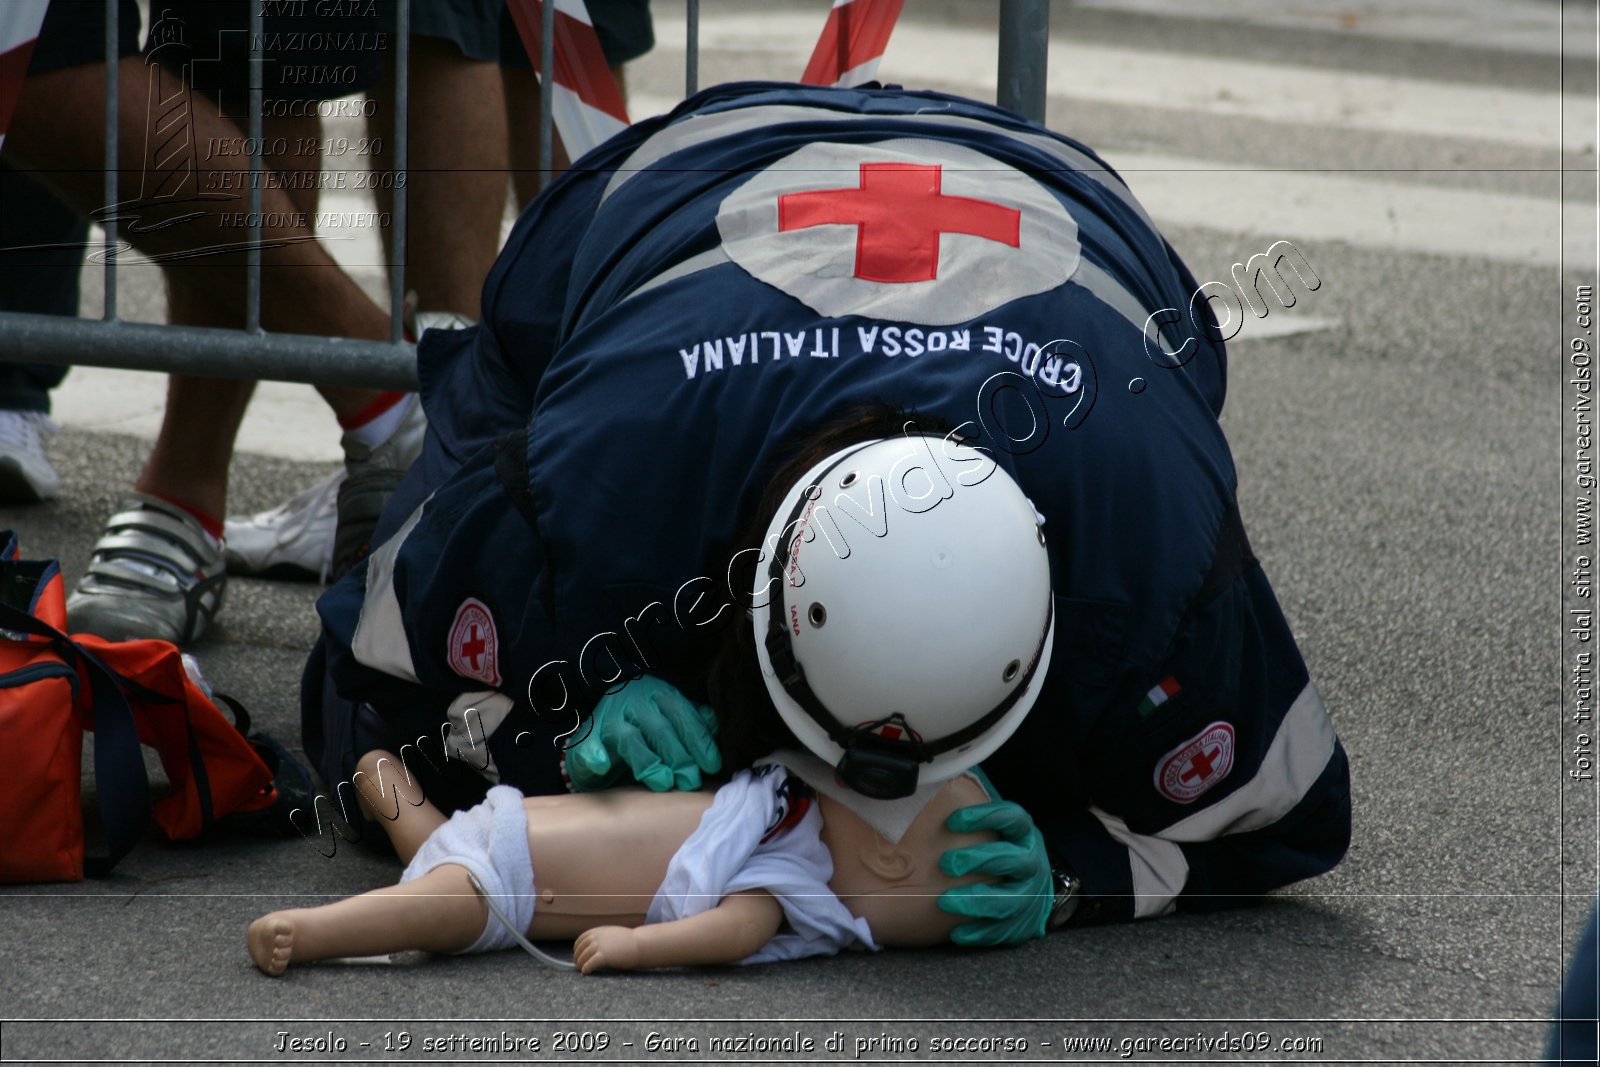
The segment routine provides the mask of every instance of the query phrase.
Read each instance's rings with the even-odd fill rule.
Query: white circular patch
[[[1235,732],[1230,724],[1218,721],[1209,725],[1202,732],[1171,751],[1161,760],[1155,773],[1155,783],[1158,790],[1172,801],[1182,804],[1189,803],[1224,779],[1232,769],[1235,749]]]
[[[458,675],[483,682],[491,686],[500,686],[501,678],[498,668],[498,634],[488,607],[476,598],[466,598],[459,607],[452,624],[448,639],[448,664]]]
[[[722,201],[716,220],[726,254],[744,270],[828,317],[853,315],[934,325],[964,322],[1010,302],[1060,286],[1075,272],[1082,252],[1075,220],[1044,186],[1022,171],[973,149],[940,141],[902,138],[868,144],[812,143],[801,148],[752,177]]]

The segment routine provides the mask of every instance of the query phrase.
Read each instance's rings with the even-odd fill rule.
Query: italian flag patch
[[[1174,677],[1169,676],[1161,681],[1148,692],[1138,708],[1139,716],[1146,716],[1181,691],[1181,687]]]

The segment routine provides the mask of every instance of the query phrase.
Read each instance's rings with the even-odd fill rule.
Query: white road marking
[[[73,369],[52,396],[53,419],[65,430],[126,434],[153,441],[159,429],[166,398],[166,376],[156,373],[83,367]],[[236,450],[300,461],[336,461],[344,458],[339,443],[340,432],[333,415],[311,386],[288,383],[263,382],[258,386],[237,440]]]
[[[1184,110],[1278,122],[1489,141],[1594,153],[1597,101],[1559,93],[1302,67],[1286,64],[1185,55],[1169,52],[1055,42],[1049,48],[1047,91],[1052,98]],[[933,26],[904,19],[895,29],[879,73],[880,80],[913,88],[936,81],[960,86],[982,99],[995,98],[996,41],[961,28]],[[700,29],[701,49],[756,50],[771,54],[775,72],[802,70],[817,32],[812,20],[800,15],[766,13],[704,19]],[[662,43],[684,45],[683,27],[663,25],[657,31]]]
[[[1258,170],[1209,161],[1130,152],[1107,154],[1107,160],[1121,174],[1153,217],[1160,221],[1276,240],[1329,240],[1392,250],[1554,266],[1563,258],[1573,268],[1596,261],[1595,205],[1571,200],[1565,206],[1564,242],[1561,203],[1557,198],[1449,189],[1316,172]]]
[[[1290,6],[1279,0],[1232,0],[1226,5],[1199,5],[1186,0],[1076,0],[1076,7],[1109,9],[1121,13],[1226,21],[1235,26],[1254,25],[1318,31],[1376,39],[1424,41],[1432,45],[1466,47],[1593,59],[1596,54],[1594,5],[1558,4],[1532,0],[1298,0]]]
[[[1338,327],[1342,323],[1339,319],[1308,315],[1295,315],[1274,307],[1265,319],[1247,318],[1237,334],[1226,342],[1230,351],[1243,343],[1273,339],[1328,330]]]

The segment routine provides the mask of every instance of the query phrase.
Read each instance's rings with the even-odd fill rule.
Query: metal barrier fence
[[[392,389],[415,389],[417,382],[415,347],[404,341],[402,319],[405,288],[406,192],[402,182],[395,182],[391,237],[394,261],[390,273],[391,330],[388,342],[262,331],[260,320],[261,255],[260,251],[263,49],[250,49],[249,125],[250,169],[248,210],[250,236],[246,270],[246,327],[242,330],[132,323],[119,318],[117,298],[117,213],[107,211],[103,318],[99,320],[0,311],[0,360],[155,371],[187,375]],[[999,0],[998,104],[1042,122],[1045,110],[1049,0]],[[118,79],[113,75],[119,50],[118,0],[106,0],[105,197],[108,207],[118,204]],[[409,89],[409,32],[395,33],[395,173],[406,172]],[[554,92],[543,91],[537,132],[541,189],[552,178]],[[698,90],[699,0],[686,0],[685,95]],[[541,3],[540,82],[554,68],[554,1]],[[263,5],[251,3],[249,40],[261,41]],[[409,27],[410,0],[397,0],[397,27]]]

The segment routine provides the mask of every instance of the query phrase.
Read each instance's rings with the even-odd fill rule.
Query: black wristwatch
[[[1050,914],[1047,920],[1047,930],[1054,930],[1066,925],[1077,911],[1082,898],[1082,882],[1058,861],[1051,860],[1051,872],[1055,890],[1054,900]]]

